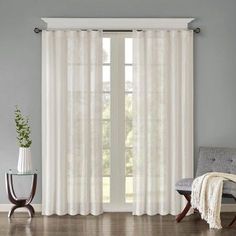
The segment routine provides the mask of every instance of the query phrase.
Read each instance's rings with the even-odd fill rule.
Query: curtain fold
[[[85,215],[90,214],[97,215],[102,213],[102,32],[96,31],[43,31],[42,40],[42,122],[43,129],[42,132],[43,137],[42,148],[42,174],[43,178],[42,187],[42,214],[47,215],[56,214],[61,215],[68,214],[72,215],[79,214]]]
[[[161,214],[171,214],[176,215],[182,209],[183,205],[178,195],[175,191],[175,182],[181,178],[193,176],[193,32],[186,30],[149,30],[145,31],[133,31],[134,44],[133,53],[134,51],[133,82],[134,86],[133,99],[134,152],[134,198],[133,215],[139,215],[146,214],[150,215]]]

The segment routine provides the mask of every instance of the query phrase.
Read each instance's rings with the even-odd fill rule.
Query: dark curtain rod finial
[[[34,32],[38,34],[38,33],[42,32],[42,29],[36,28],[34,28]]]
[[[197,34],[201,32],[201,29],[200,28],[196,28],[193,30],[195,34],[196,32]]]

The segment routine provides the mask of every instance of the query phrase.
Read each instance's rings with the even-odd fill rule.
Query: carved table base
[[[9,219],[10,218],[16,209],[19,208],[23,207],[27,208],[30,217],[33,217],[35,213],[33,206],[30,204],[32,201],[34,197],[36,191],[37,179],[37,174],[35,173],[31,175],[33,175],[31,188],[31,192],[29,198],[17,198],[17,197],[14,191],[13,184],[13,174],[9,173],[6,173],[5,177],[6,179],[6,188],[9,200],[14,205],[11,209],[8,214]]]

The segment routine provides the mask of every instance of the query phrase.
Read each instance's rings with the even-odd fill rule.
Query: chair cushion
[[[191,188],[194,178],[185,178],[180,180],[176,183],[175,188],[176,190],[182,192],[180,191],[187,192],[191,192]],[[231,181],[224,181],[223,190],[223,194],[230,194],[234,196],[236,199],[236,183],[235,183]]]
[[[191,191],[192,181],[193,183],[194,178],[185,178],[180,180],[176,183],[175,188],[178,192],[179,191]]]

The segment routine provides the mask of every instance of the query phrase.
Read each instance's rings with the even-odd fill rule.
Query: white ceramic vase
[[[30,148],[27,148],[21,147],[20,146],[19,151],[18,165],[17,168],[18,172],[23,173],[31,172],[32,171],[32,167],[31,152]]]

